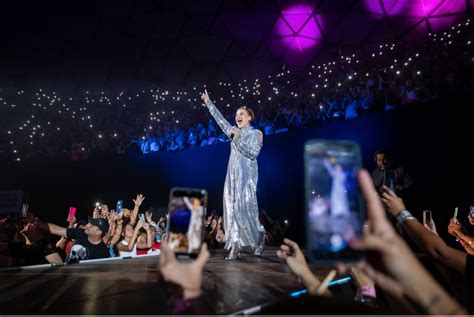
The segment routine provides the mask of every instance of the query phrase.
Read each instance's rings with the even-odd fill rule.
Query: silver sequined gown
[[[249,246],[256,248],[261,241],[263,229],[258,218],[258,206],[256,193],[258,178],[258,165],[256,159],[262,147],[263,135],[260,130],[254,129],[250,125],[240,130],[240,135],[231,142],[231,151],[224,188],[223,206],[224,222],[224,228],[226,236],[226,243],[225,248],[230,249],[235,243],[238,247]],[[230,138],[232,126],[223,116],[213,103],[209,100],[206,105],[212,115],[225,134]]]

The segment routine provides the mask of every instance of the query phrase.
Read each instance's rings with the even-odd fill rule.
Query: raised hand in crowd
[[[107,219],[109,223],[109,224],[113,223],[118,219],[118,215],[114,209],[112,209],[108,212],[107,217]]]
[[[280,250],[277,251],[277,255],[281,260],[285,261],[288,266],[293,273],[301,280],[308,289],[308,293],[315,295],[321,282],[311,271],[300,248],[297,243],[289,239],[284,239],[284,243],[280,246]],[[329,290],[324,294],[330,295]]]
[[[454,300],[444,290],[423,267],[408,246],[396,232],[386,217],[382,203],[375,189],[370,175],[364,170],[359,173],[360,187],[366,202],[369,225],[369,230],[360,240],[356,240],[350,243],[351,248],[367,252],[367,260],[360,263],[356,266],[376,282],[378,286],[407,304],[415,304],[418,311],[425,314],[461,314],[465,313],[462,307]],[[404,209],[403,201],[392,192],[383,194],[384,200],[391,209],[400,211]],[[406,298],[410,298],[410,303],[406,302]],[[420,223],[421,229],[427,231]]]
[[[131,215],[130,223],[133,225],[137,222],[136,221],[138,215],[139,209],[145,198],[142,194],[138,194],[136,197],[136,199],[133,199],[134,204],[134,208]]]
[[[109,210],[108,205],[103,204],[102,206],[101,204],[101,209],[100,214],[102,218],[106,219],[109,212]]]
[[[392,215],[397,216],[398,214],[406,209],[405,205],[402,199],[396,195],[394,191],[390,190],[385,184],[382,188],[382,193],[381,198],[383,203],[385,204]]]
[[[432,216],[429,220],[427,219],[426,218],[426,213],[424,213],[423,218],[423,226],[427,229],[434,233],[434,234],[438,235],[435,223],[433,218]]]
[[[152,219],[153,213],[150,211],[146,211],[145,214],[145,218],[148,224],[152,223]]]
[[[457,239],[457,240],[464,248],[467,253],[472,255],[474,252],[474,247],[473,243],[474,241],[474,237],[468,234],[467,230],[458,222],[453,219],[451,219],[449,224],[448,227],[448,232]]]
[[[470,225],[474,225],[474,218],[470,212],[468,215],[468,220]]]
[[[466,231],[464,227],[458,221],[454,219],[450,219],[450,222],[448,226],[448,233],[457,238],[459,233],[466,233]]]
[[[93,219],[97,219],[101,217],[101,211],[99,206],[98,206],[94,209],[92,217]]]
[[[68,224],[68,228],[74,228],[74,227],[77,222],[77,221],[76,217],[72,216],[74,217],[69,217],[68,215],[67,221],[69,225]]]
[[[136,199],[133,199],[133,201],[135,205],[136,206],[140,207],[142,203],[145,199],[145,198],[142,194],[138,194],[136,197]]]

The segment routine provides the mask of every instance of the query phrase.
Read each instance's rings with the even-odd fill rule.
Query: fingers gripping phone
[[[203,189],[173,188],[170,193],[169,208],[169,219],[167,223],[167,238],[168,246],[174,251],[176,255],[181,256],[195,258],[199,252],[203,241],[204,227],[204,219],[206,214],[207,200],[207,191]]]
[[[305,180],[306,202],[306,230],[307,244],[310,260],[314,263],[326,264],[336,262],[353,262],[362,258],[363,254],[350,248],[349,241],[361,237],[365,218],[362,198],[359,189],[357,174],[361,167],[361,157],[359,145],[350,141],[310,140],[305,144]]]

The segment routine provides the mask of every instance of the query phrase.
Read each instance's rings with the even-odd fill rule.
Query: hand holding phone
[[[145,222],[145,218],[143,213],[139,213],[138,216],[139,216],[139,220],[143,221],[144,222]]]
[[[423,224],[425,228],[426,228],[437,235],[438,235],[434,221],[432,217],[432,213],[430,210],[426,210],[424,211],[423,212]]]
[[[425,224],[429,224],[431,222],[432,218],[432,214],[430,210],[426,210],[424,211],[423,212],[423,223]]]

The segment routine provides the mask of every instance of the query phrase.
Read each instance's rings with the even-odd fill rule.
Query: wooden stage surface
[[[128,259],[120,259],[89,263],[74,264],[60,267],[42,266],[0,271],[0,315],[9,314],[158,314],[166,313],[163,308],[167,301],[165,297],[163,287],[158,278],[159,267],[158,262],[159,256],[147,256],[142,258]],[[234,314],[287,297],[293,292],[304,289],[287,267],[275,256],[276,248],[267,248],[261,257],[243,253],[240,260],[231,262],[224,261],[225,250],[213,251],[204,272],[203,286],[204,292],[218,314]],[[327,274],[329,268],[312,268],[316,275],[322,277]]]

